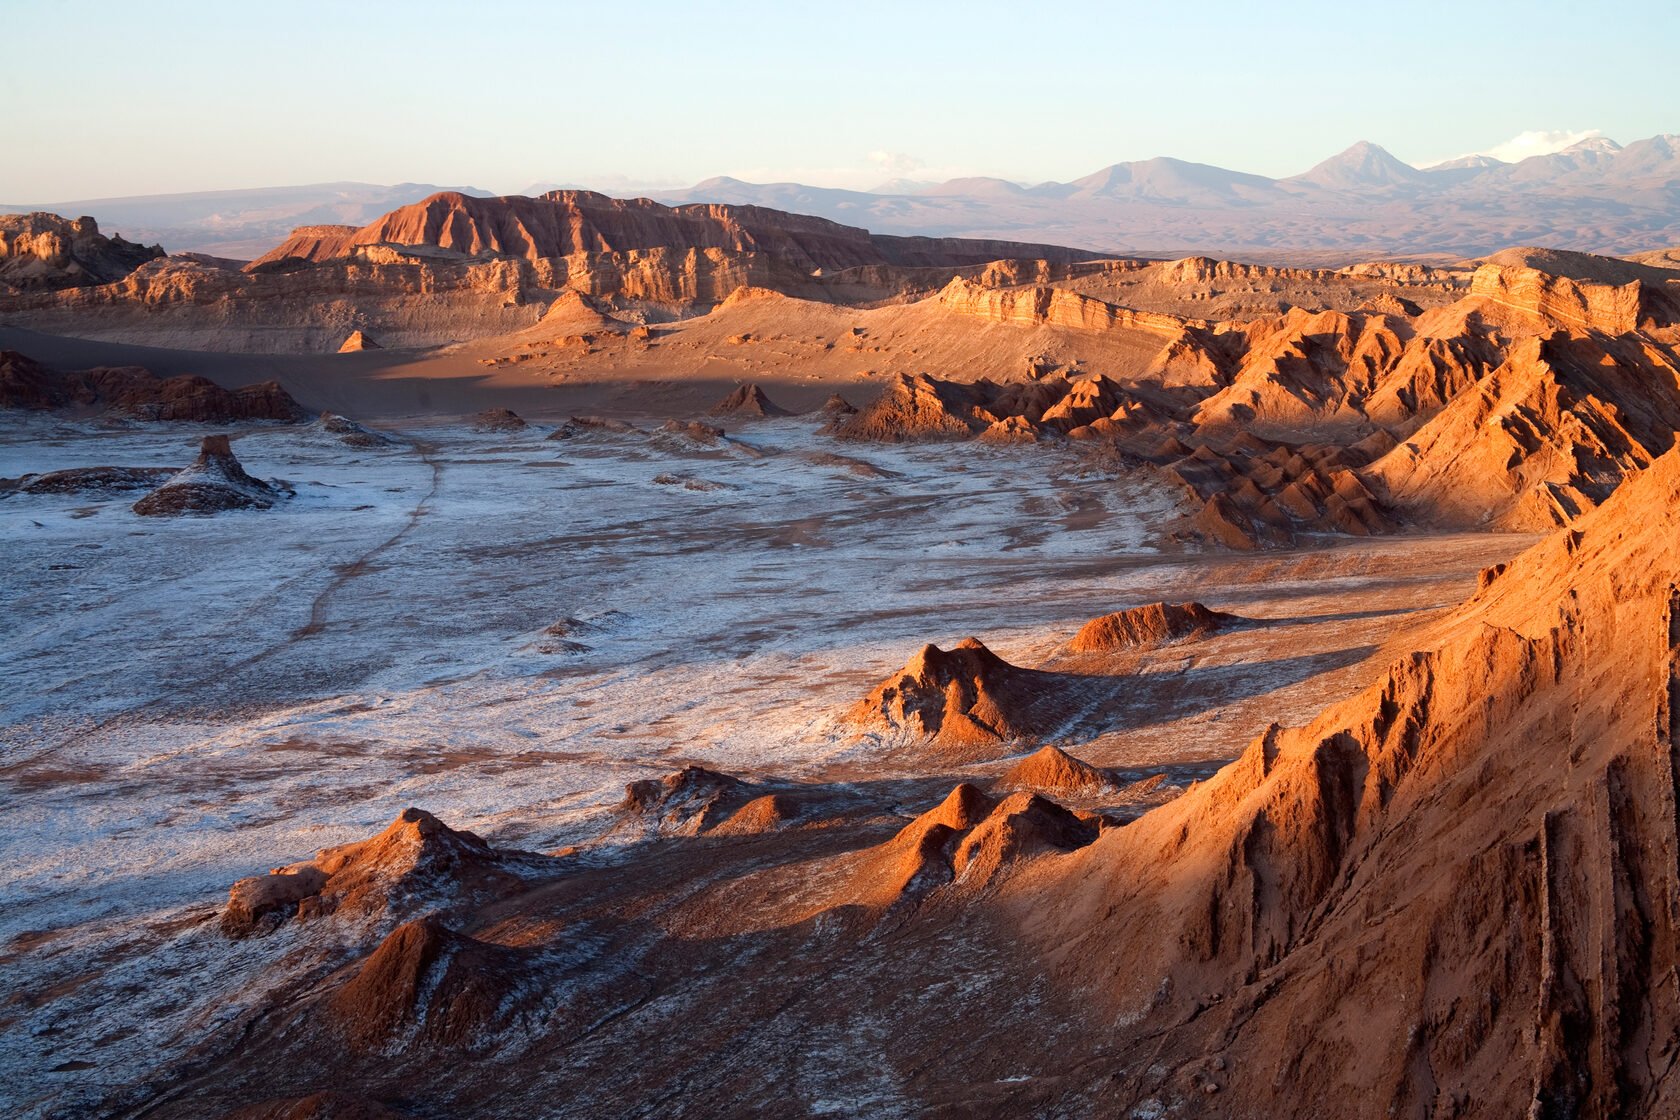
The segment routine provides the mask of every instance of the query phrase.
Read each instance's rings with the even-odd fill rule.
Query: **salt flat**
[[[449,423],[403,430],[389,448],[352,448],[308,426],[243,429],[233,447],[253,475],[288,480],[297,496],[274,509],[178,519],[138,518],[129,495],[15,495],[0,502],[5,568],[0,672],[8,826],[0,838],[0,963],[15,994],[0,1013],[8,1075],[65,1067],[38,1084],[38,1099],[135,1075],[161,1046],[228,1008],[196,992],[189,978],[203,968],[255,973],[286,953],[291,937],[229,945],[206,926],[232,880],[369,833],[411,803],[503,843],[544,850],[594,836],[626,783],[693,762],[736,773],[830,782],[886,773],[927,777],[912,755],[843,725],[836,716],[922,644],[976,634],[1014,662],[1043,662],[1088,617],[1154,599],[1200,599],[1278,621],[1263,633],[1213,641],[1192,661],[1168,652],[1099,697],[1063,738],[1100,764],[1198,777],[1237,753],[1262,721],[1317,705],[1519,543],[1500,536],[1395,538],[1257,558],[1186,554],[1167,538],[1178,498],[1152,476],[1094,465],[1074,446],[838,445],[810,417],[745,424],[713,444],[655,427],[550,439],[551,425],[491,433]],[[0,437],[0,476],[92,465],[185,465],[206,428],[8,419]]]

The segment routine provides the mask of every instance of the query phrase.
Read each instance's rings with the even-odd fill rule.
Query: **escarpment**
[[[1219,1077],[1223,1106],[1242,1114],[1300,1111],[1325,1084],[1343,1087],[1343,1115],[1388,1115],[1393,1104],[1428,1111],[1473,1096],[1476,1116],[1525,1113],[1610,1116],[1665,1107],[1674,1092],[1661,1077],[1680,1005],[1665,978],[1680,959],[1680,938],[1665,914],[1680,901],[1680,873],[1658,854],[1672,849],[1676,735],[1673,698],[1680,653],[1680,566],[1670,545],[1680,525],[1680,452],[1667,453],[1599,508],[1525,553],[1459,609],[1440,646],[1401,659],[1377,683],[1298,729],[1270,729],[1214,779],[1085,849],[1054,879],[1011,900],[1044,945],[1065,944],[1061,981],[1090,988],[1124,1021],[1161,1024],[1152,1053],[1223,1054],[1231,1069],[1296,1069],[1291,1079]],[[1103,1097],[1118,1104],[1148,1097],[1189,1100],[1193,1060],[1123,1076]],[[1316,1046],[1297,1025],[1342,1022],[1349,1048]]]

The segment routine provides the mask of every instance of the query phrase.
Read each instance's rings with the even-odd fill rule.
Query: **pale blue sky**
[[[796,3],[245,3],[0,0],[5,59],[0,66],[0,200],[19,202],[346,180],[467,184],[508,192],[542,179],[611,186],[687,184],[718,174],[864,188],[897,174],[929,179],[981,173],[1026,181],[1073,178],[1118,161],[1168,155],[1271,175],[1292,174],[1362,138],[1418,163],[1489,149],[1527,130],[1600,131],[1623,142],[1680,128],[1680,2],[1591,5],[1556,2],[1270,3]]]

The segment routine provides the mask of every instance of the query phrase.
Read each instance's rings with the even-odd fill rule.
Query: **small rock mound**
[[[134,504],[133,511],[142,516],[207,515],[226,510],[271,508],[276,501],[291,494],[286,488],[249,476],[232,453],[228,435],[204,437],[198,457],[193,464],[175,474],[155,490]]]
[[[695,492],[714,492],[733,488],[727,484],[684,474],[665,472],[654,477],[651,481],[656,485],[676,487]]]
[[[522,430],[527,427],[526,421],[511,409],[503,408],[491,408],[474,415],[470,423],[472,430],[479,432],[501,432]]]
[[[837,393],[831,395],[818,410],[820,416],[834,420],[842,419],[856,414],[859,410],[842,396]]]
[[[0,493],[50,494],[110,493],[154,489],[180,472],[177,468],[97,466],[69,469],[26,475],[14,482],[0,483]]]
[[[354,330],[338,349],[338,353],[349,353],[383,349],[381,345],[369,337],[362,330]]]
[[[901,670],[852,709],[850,719],[860,725],[908,732],[960,753],[1038,734],[1043,730],[1037,711],[1047,691],[1048,675],[1008,664],[975,638],[967,638],[948,652],[929,643]]]
[[[596,416],[573,416],[559,425],[546,439],[561,440],[570,439],[592,432],[601,432],[619,435],[641,434],[642,430],[630,423],[621,420]]]
[[[800,814],[800,807],[794,799],[782,792],[764,795],[751,800],[712,830],[712,835],[758,835],[779,830],[795,822]]]
[[[918,817],[912,825],[936,823],[957,831],[964,831],[976,825],[988,815],[994,807],[993,801],[977,787],[966,782],[957,785],[940,805]]]
[[[1105,772],[1051,745],[1047,745],[1004,772],[999,782],[1003,787],[1071,794],[1089,794],[1112,788],[1113,783]]]
[[[953,856],[952,867],[957,876],[976,885],[990,880],[1009,865],[1046,853],[1074,851],[1093,841],[1100,831],[1100,822],[1091,815],[1077,815],[1059,804],[1032,792],[1023,791],[1013,794],[999,803],[989,816],[964,837]]]
[[[982,393],[974,387],[931,378],[924,374],[900,375],[891,381],[876,400],[861,410],[837,418],[828,429],[841,439],[884,441],[900,441],[924,439],[966,439],[995,422],[999,417],[982,408]]]
[[[1052,851],[1071,851],[1091,842],[1099,834],[1100,822],[1092,815],[1077,815],[1053,801],[1029,792],[1018,793],[995,803],[972,784],[961,783],[939,805],[917,817],[885,843],[865,853],[850,879],[849,888],[860,902],[877,909],[914,904],[938,888],[961,877],[967,886],[982,886],[1009,865]]]
[[[484,942],[450,929],[433,915],[399,925],[370,955],[352,979],[329,1000],[327,1011],[334,1026],[353,1050],[381,1050],[394,1044],[417,1043],[468,1050],[486,1044],[491,1033],[504,1024],[520,994],[524,953]]]
[[[1070,648],[1076,652],[1107,652],[1126,649],[1147,649],[1186,638],[1206,636],[1242,622],[1238,616],[1210,610],[1199,603],[1170,604],[1158,602],[1098,617],[1085,624],[1071,641]]]
[[[660,834],[695,835],[723,821],[752,798],[750,785],[732,776],[692,765],[657,779],[645,779],[627,784],[625,797],[619,807],[621,814],[640,819],[652,825]]]
[[[292,916],[311,917],[334,913],[380,913],[397,901],[408,902],[429,896],[466,891],[509,882],[511,861],[524,853],[498,852],[473,833],[451,829],[431,814],[416,808],[407,808],[384,831],[367,840],[319,851],[314,859],[274,869],[269,874],[240,880],[232,886],[220,926],[225,933],[236,938],[269,931]]]
[[[661,428],[662,432],[683,436],[697,443],[707,445],[715,444],[726,436],[724,429],[696,421],[683,422],[674,419],[666,422]]]
[[[314,426],[318,431],[337,437],[346,446],[367,448],[393,446],[397,442],[385,434],[367,428],[348,418],[329,412],[322,412]]]
[[[789,411],[774,404],[756,383],[746,383],[738,387],[709,411],[710,415],[734,415],[757,418],[770,418],[792,415]]]

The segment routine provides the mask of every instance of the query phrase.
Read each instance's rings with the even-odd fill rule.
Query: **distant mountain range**
[[[715,177],[684,190],[649,192],[658,202],[721,202],[816,215],[879,233],[1033,241],[1108,251],[1173,255],[1204,253],[1268,261],[1405,256],[1481,256],[1518,243],[1617,254],[1680,245],[1680,135],[1660,135],[1623,146],[1604,138],[1588,139],[1559,152],[1509,163],[1473,155],[1420,170],[1378,146],[1364,141],[1296,176],[1277,179],[1164,157],[1113,165],[1071,182],[1024,185],[997,178],[962,178],[936,184],[897,180],[869,192]],[[329,183],[309,186],[6,206],[0,210],[45,209],[68,216],[93,215],[104,229],[176,251],[192,250],[249,259],[277,245],[296,225],[361,225],[445,188],[485,197],[481,190],[420,184]]]
[[[1018,238],[1106,250],[1176,255],[1206,253],[1268,259],[1338,256],[1479,256],[1519,243],[1617,254],[1680,244],[1680,136],[1663,134],[1622,147],[1604,138],[1589,139],[1562,151],[1509,164],[1486,156],[1471,156],[1421,170],[1364,141],[1300,174],[1279,180],[1166,157],[1116,164],[1071,182],[1026,186],[1000,179],[970,178],[935,184],[896,182],[870,192],[827,189],[792,183],[752,184],[726,178],[710,179],[687,190],[655,194],[660,201],[750,204],[814,214],[881,232],[993,238]]]

